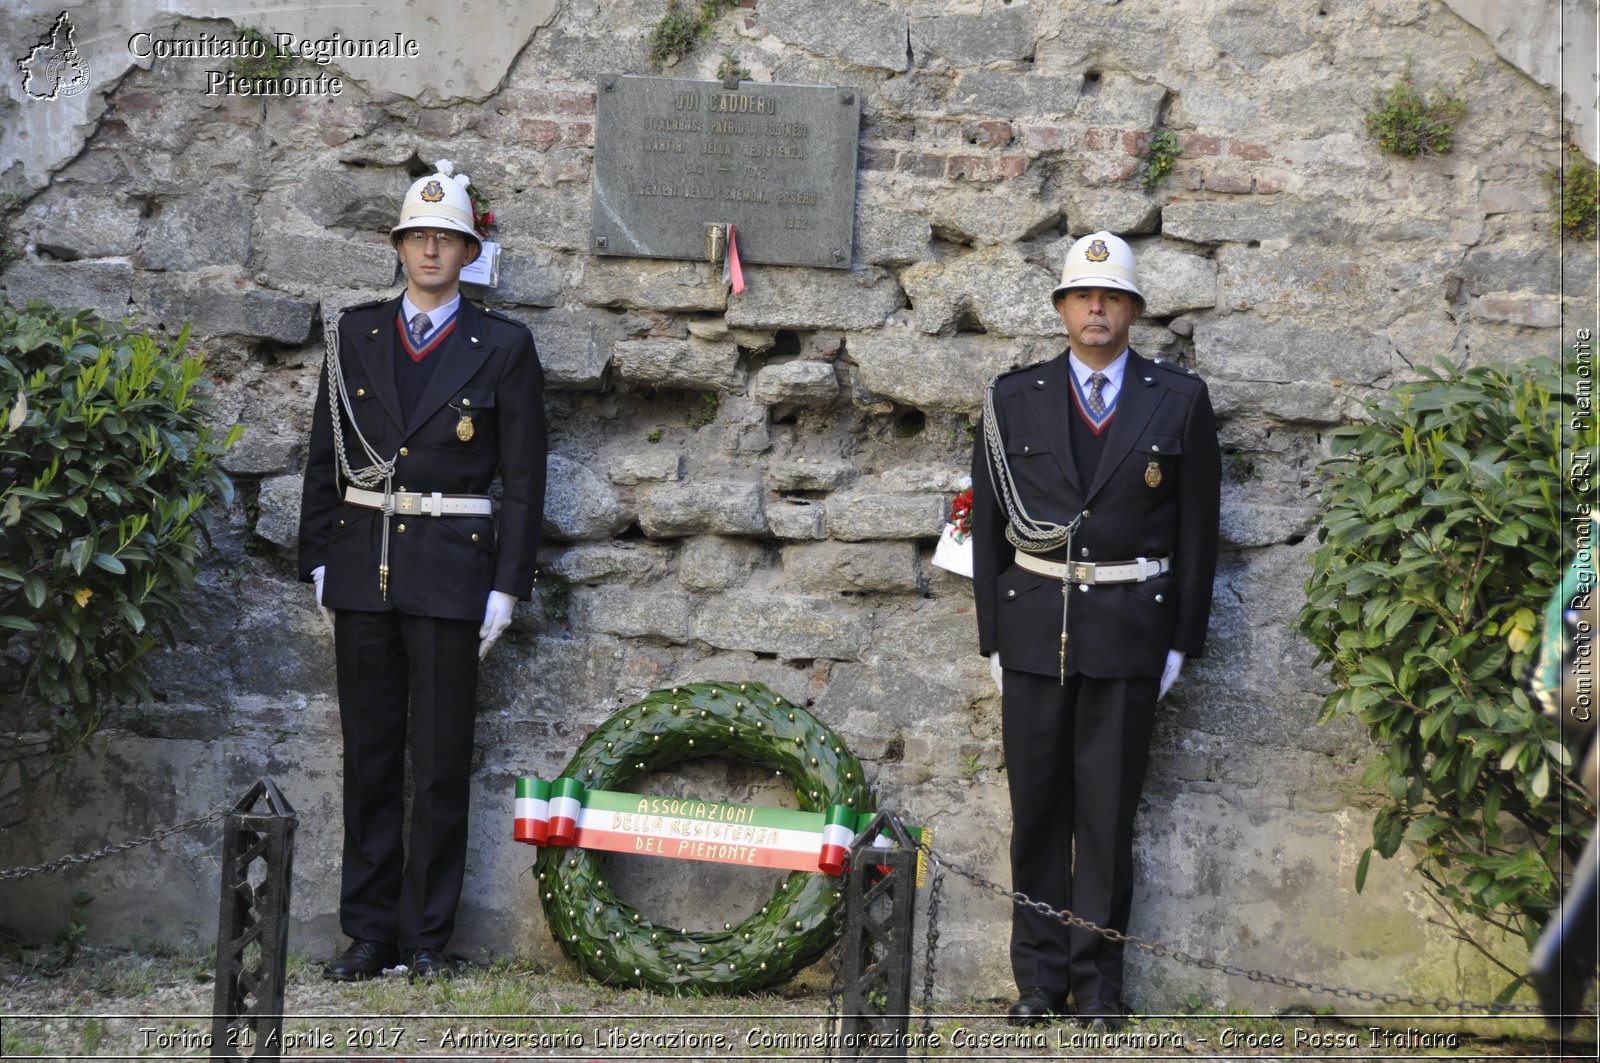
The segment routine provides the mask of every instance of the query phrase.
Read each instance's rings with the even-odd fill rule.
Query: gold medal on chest
[[[1144,481],[1149,488],[1154,489],[1159,487],[1163,478],[1162,470],[1159,463],[1151,460],[1148,464],[1143,477]]]
[[[475,429],[471,415],[461,414],[455,428],[455,435],[461,442],[468,442],[474,437]]]

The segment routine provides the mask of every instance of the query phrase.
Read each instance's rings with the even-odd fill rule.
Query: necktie
[[[1106,412],[1106,406],[1102,392],[1103,387],[1109,380],[1103,373],[1095,372],[1088,379],[1089,390],[1086,401],[1089,413],[1097,420],[1103,417]]]
[[[428,333],[431,326],[431,321],[425,313],[420,312],[412,318],[409,328],[410,339],[414,347],[420,347],[424,336]]]

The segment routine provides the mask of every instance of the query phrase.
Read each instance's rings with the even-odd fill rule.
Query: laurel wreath
[[[695,931],[658,925],[618,897],[603,877],[596,855],[580,848],[544,848],[536,864],[539,893],[548,924],[563,950],[592,977],[602,982],[671,991],[687,989],[726,993],[755,991],[786,980],[818,958],[833,941],[833,917],[842,892],[840,880],[824,873],[793,872],[785,876],[762,908],[738,924],[725,923],[722,931]],[[582,743],[563,773],[589,789],[620,790],[633,778],[698,756],[722,756],[755,762],[793,781],[801,810],[822,811],[835,803],[871,813],[873,800],[859,762],[832,731],[803,708],[789,704],[766,686],[755,683],[697,684],[658,691],[612,716]]]

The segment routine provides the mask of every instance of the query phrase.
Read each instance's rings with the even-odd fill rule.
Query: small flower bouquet
[[[934,565],[969,578],[973,576],[973,567],[970,520],[973,497],[969,479],[964,478],[965,489],[952,500],[950,515],[938,541],[932,561]]]

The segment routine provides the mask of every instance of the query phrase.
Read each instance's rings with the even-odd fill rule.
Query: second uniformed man
[[[319,606],[333,611],[343,750],[344,841],[339,921],[352,944],[324,969],[327,978],[356,981],[404,962],[414,978],[442,974],[463,883],[479,659],[510,622],[513,602],[532,595],[545,487],[546,435],[541,368],[529,329],[509,318],[480,309],[460,296],[460,272],[482,249],[464,179],[439,171],[412,184],[390,236],[405,269],[406,290],[395,298],[352,308],[339,317],[316,401],[302,503],[298,562],[302,578],[315,583]],[[404,774],[408,751],[413,781],[409,837],[404,837]],[[497,513],[488,493],[497,475],[502,487]]]
[[[1144,359],[1128,347],[1129,329],[1144,306],[1132,252],[1119,237],[1100,231],[1073,244],[1053,297],[1071,344],[1058,358],[1001,376],[990,387],[973,460],[972,537],[980,651],[988,656],[1002,694],[1003,740],[1013,820],[1011,859],[1013,889],[1110,930],[1127,931],[1132,899],[1132,829],[1145,774],[1156,706],[1187,657],[1200,653],[1206,636],[1218,537],[1220,456],[1207,385],[1187,369]],[[1079,930],[1019,905],[1012,916],[1011,959],[1019,996],[1008,1012],[1013,1025],[1032,1025],[1066,1009],[1069,995],[1080,1018],[1092,1027],[1112,1030],[1123,1024],[1123,948],[1095,932]]]

